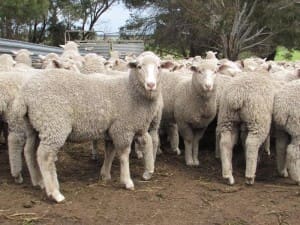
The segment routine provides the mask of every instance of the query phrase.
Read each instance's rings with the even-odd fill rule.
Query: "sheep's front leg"
[[[184,140],[185,150],[185,161],[187,166],[192,166],[194,165],[193,156],[193,144],[194,136],[192,128],[186,123],[182,122],[179,122],[178,125],[179,131],[182,136]]]
[[[220,153],[222,165],[222,177],[228,180],[228,184],[232,185],[235,183],[234,178],[232,172],[232,156],[233,148],[237,141],[238,135],[237,131],[235,130],[228,130],[220,133]]]
[[[200,129],[195,132],[194,134],[193,145],[193,150],[192,148],[193,154],[193,158],[194,166],[199,166],[199,161],[198,157],[199,149],[199,142],[203,136],[203,133],[204,135],[206,129],[204,128],[205,129]]]
[[[287,177],[288,177],[287,167],[286,164],[286,153],[287,147],[289,143],[289,139],[288,134],[283,131],[276,128],[276,139],[275,144],[276,152],[277,170],[280,176]]]
[[[140,142],[142,149],[143,147],[144,158],[143,156],[144,162],[144,166],[145,170],[143,174],[143,179],[145,180],[149,180],[151,179],[154,172],[154,164],[155,160],[154,158],[156,154],[155,149],[154,151],[152,139],[149,133],[145,133],[142,137],[143,141],[141,142]]]
[[[120,160],[120,182],[125,185],[125,188],[130,190],[134,190],[134,184],[131,178],[130,173],[129,162],[130,146],[128,146],[118,151]]]
[[[294,181],[299,185],[300,185],[300,137],[293,137],[291,143],[292,144],[289,144],[287,148],[286,163],[288,171],[290,178]]]

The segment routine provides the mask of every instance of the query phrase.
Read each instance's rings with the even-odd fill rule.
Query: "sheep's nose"
[[[210,90],[212,89],[212,85],[210,84],[205,84],[204,87],[205,85],[205,89]]]
[[[147,82],[147,87],[150,89],[154,89],[155,85],[155,83],[153,82],[149,82],[148,84]]]

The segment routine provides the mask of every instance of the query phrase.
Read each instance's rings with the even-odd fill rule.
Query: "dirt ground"
[[[119,162],[115,159],[112,170],[112,181],[107,183],[98,180],[101,163],[103,162],[103,151],[101,151],[100,162],[95,162],[90,159],[90,144],[66,144],[60,153],[57,168],[62,192],[67,200],[61,204],[57,204],[47,199],[45,192],[31,186],[29,175],[25,168],[24,184],[16,185],[10,175],[7,151],[3,145],[0,149],[0,225],[12,224],[33,225],[41,224],[70,225],[116,224],[145,225],[179,225],[192,224],[237,225],[260,224],[285,225],[300,224],[300,189],[291,180],[277,177],[273,157],[264,159],[259,166],[255,185],[251,187],[244,185],[243,171],[244,167],[239,160],[234,160],[234,172],[237,184],[232,187],[225,184],[221,177],[220,161],[215,160],[213,150],[203,147],[199,154],[200,162],[200,168],[189,168],[185,166],[183,157],[170,154],[164,154],[157,157],[156,171],[152,180],[147,182],[141,180],[143,169],[142,161],[132,157],[130,162],[131,174],[136,186],[135,191],[128,191],[122,188],[119,182]]]

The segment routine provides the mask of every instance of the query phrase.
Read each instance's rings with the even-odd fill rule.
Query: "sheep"
[[[42,60],[42,64],[41,68],[43,69],[50,68],[48,69],[52,68],[56,68],[57,66],[55,65],[55,61],[59,61],[60,57],[55,53],[50,53],[45,56],[41,55],[37,56]]]
[[[106,71],[105,65],[106,61],[105,58],[94,53],[89,53],[84,56],[84,60],[85,58],[83,65],[80,69],[80,72],[85,74],[98,73],[102,73]]]
[[[175,152],[180,153],[178,146],[178,140],[177,127],[184,140],[185,148],[185,161],[188,166],[199,166],[198,153],[198,149],[199,141],[204,133],[209,123],[212,121],[216,114],[216,94],[215,81],[217,70],[217,66],[214,61],[204,60],[200,64],[195,64],[190,68],[193,72],[193,76],[181,76],[181,79],[173,75],[175,74],[167,74],[163,76],[163,92],[164,106],[162,119],[162,123],[167,122],[169,126],[170,124],[169,131],[171,143],[171,147]]]
[[[60,45],[64,50],[61,56],[61,59],[64,60],[69,60],[73,61],[78,68],[79,69],[81,68],[84,62],[84,58],[81,56],[79,51],[78,48],[79,47],[78,44],[72,41],[68,41],[65,45]]]
[[[150,139],[147,133],[152,124],[158,127],[162,102],[160,79],[160,59],[152,53],[146,53],[139,56],[136,61],[129,63],[131,69],[129,76],[104,78],[77,74],[64,70],[50,70],[43,72],[39,76],[35,76],[24,85],[13,106],[14,116],[11,120],[10,127],[9,141],[10,157],[13,157],[14,153],[19,152],[25,142],[24,132],[26,126],[26,145],[24,150],[33,185],[45,186],[47,195],[57,202],[62,202],[66,198],[60,193],[55,166],[58,149],[67,141],[97,140],[107,134],[112,141],[112,149],[105,151],[106,159],[101,170],[102,177],[109,179],[110,166],[114,153],[118,152],[120,156],[121,171],[120,176],[121,183],[125,185],[126,189],[135,189],[130,176],[128,157],[130,152],[130,145],[134,137],[145,137],[147,147],[151,138],[154,145],[152,151],[146,154],[148,165],[145,172],[147,178],[154,170],[154,157],[157,146],[157,129],[149,131]],[[16,177],[20,176],[20,171],[14,169],[14,160],[11,160],[12,176]],[[34,148],[38,134],[40,142],[36,152]],[[37,163],[34,157],[34,151],[37,155]]]
[[[296,80],[288,83],[281,88],[276,94],[274,98],[273,118],[276,128],[276,148],[277,168],[278,172],[281,176],[286,177],[290,175],[291,179],[295,181],[300,186],[300,156],[299,152],[300,140],[300,125],[299,110],[300,106],[299,102],[300,86],[300,81]]]
[[[19,64],[24,64],[30,67],[32,66],[32,61],[31,57],[33,54],[33,53],[26,49],[21,49],[17,51],[12,51],[12,52],[15,56],[15,60],[17,63],[17,64],[21,63]]]
[[[220,136],[220,141],[219,145],[222,164],[222,172],[223,178],[227,179],[230,185],[234,185],[234,178],[232,174],[232,150],[237,141],[240,126],[245,129],[246,138],[245,139],[246,170],[245,174],[246,180],[246,184],[254,184],[257,162],[259,148],[267,138],[270,130],[272,115],[274,95],[278,87],[275,82],[270,78],[268,73],[264,71],[257,71],[255,72],[249,72],[245,75],[236,77],[228,84],[220,101],[220,107],[218,115],[218,119],[217,132]]]
[[[0,63],[1,61],[0,67],[0,71],[8,71],[12,70],[16,63],[16,62],[12,57],[11,55],[7,54],[1,54],[0,57]]]

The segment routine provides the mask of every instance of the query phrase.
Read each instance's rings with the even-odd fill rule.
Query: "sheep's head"
[[[162,68],[166,68],[171,67],[171,65],[168,61],[166,62],[161,62],[160,58],[153,53],[151,52],[143,52],[136,60],[132,61],[128,64],[131,69],[131,70],[135,70],[136,73],[135,73],[139,81],[143,84],[146,91],[155,91],[160,81],[160,73]]]
[[[1,56],[0,54],[0,61],[1,65],[4,65],[9,68],[14,66],[16,63],[15,59],[14,61],[11,55],[6,54],[2,54]]]
[[[60,45],[60,47],[61,47],[65,50],[63,51],[69,50],[78,51],[78,47],[79,45],[73,41],[69,41],[64,45]]]
[[[300,150],[299,145],[296,145],[290,144],[287,149],[287,154],[286,159],[288,172],[290,177],[293,181],[296,181],[299,186],[300,184]]]
[[[214,89],[216,76],[217,76],[218,68],[217,64],[213,63],[209,63],[205,62],[201,63],[192,65],[190,69],[193,71],[193,85],[198,89],[199,86],[201,89],[202,90],[209,92],[213,90]]]

